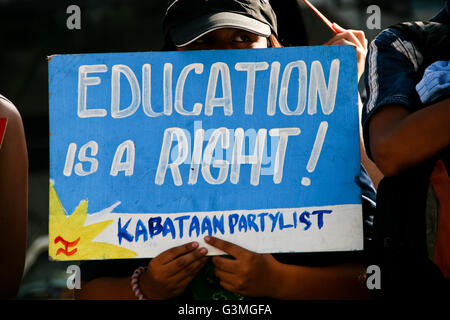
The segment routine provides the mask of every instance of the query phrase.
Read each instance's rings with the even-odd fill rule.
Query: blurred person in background
[[[386,177],[380,182],[377,198],[377,211],[374,222],[377,248],[376,264],[380,265],[383,275],[383,295],[390,298],[405,297],[441,298],[443,293],[450,294],[450,183],[448,174],[450,167],[450,2],[447,0],[439,13],[428,21],[408,22],[395,25],[381,32],[370,44],[365,79],[368,96],[362,116],[366,149]]]
[[[21,282],[25,261],[27,233],[28,187],[28,157],[24,130],[21,117],[18,111],[11,101],[0,95],[0,207],[0,299],[11,299],[15,297],[17,293]]]

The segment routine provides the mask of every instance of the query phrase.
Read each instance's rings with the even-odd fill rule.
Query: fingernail
[[[211,238],[209,237],[211,236],[205,236],[204,239],[206,242],[209,242]]]
[[[197,248],[199,246],[198,242],[193,242],[192,245],[193,248]]]
[[[202,255],[205,255],[207,253],[207,249],[206,248],[202,248],[199,250]]]

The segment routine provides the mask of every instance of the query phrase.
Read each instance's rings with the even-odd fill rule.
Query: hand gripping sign
[[[203,244],[203,236],[214,235],[257,253],[362,250],[362,220],[361,191],[355,179],[360,173],[356,62],[354,49],[347,46],[325,46],[242,50],[55,55],[49,58],[50,114],[50,223],[49,254],[55,260],[106,259],[155,256],[170,247],[196,240]],[[209,247],[211,255],[221,253]]]

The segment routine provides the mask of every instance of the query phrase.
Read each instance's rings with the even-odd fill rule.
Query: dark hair
[[[174,51],[176,50],[176,46],[175,46],[170,38],[170,36],[166,35],[164,38],[164,43],[162,49],[161,47],[161,51]]]
[[[276,37],[275,35],[271,34],[268,38],[268,42],[269,40],[270,47],[274,48],[278,48],[283,47]]]

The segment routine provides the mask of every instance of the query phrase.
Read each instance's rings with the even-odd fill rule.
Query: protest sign
[[[57,260],[106,259],[156,256],[168,248],[195,240],[203,244],[203,236],[213,235],[258,253],[362,250],[361,190],[356,181],[360,170],[356,61],[355,50],[349,46],[324,46],[262,49],[58,55],[49,58],[50,150],[50,191],[49,256]],[[211,255],[221,253],[209,246]]]

